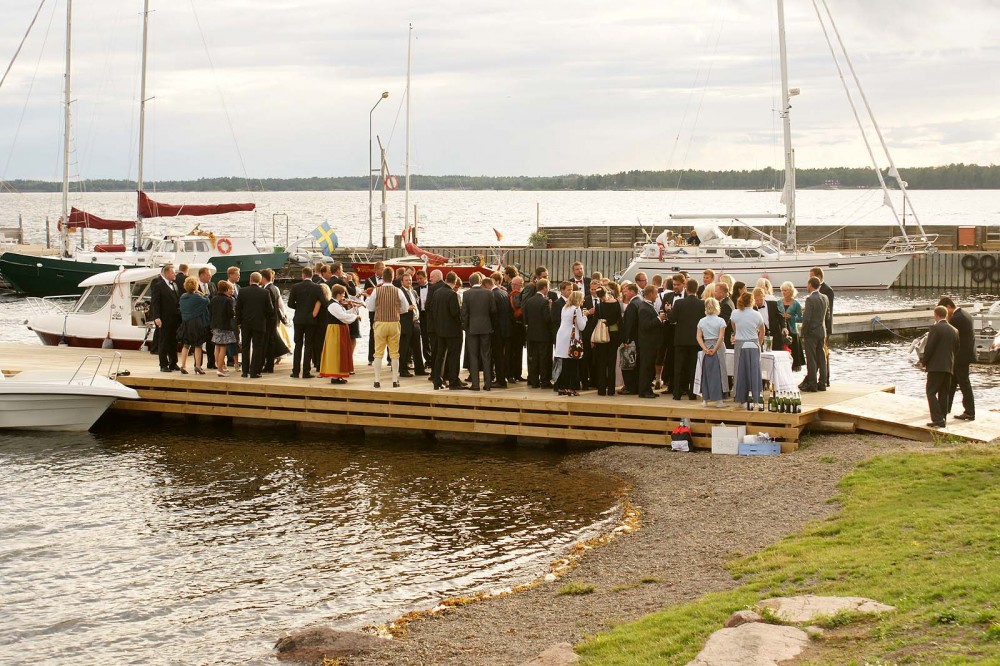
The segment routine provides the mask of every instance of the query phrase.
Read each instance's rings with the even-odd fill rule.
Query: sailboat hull
[[[690,255],[669,254],[661,258],[637,258],[622,274],[622,279],[632,280],[639,271],[651,275],[684,272],[699,280],[702,270],[711,269],[718,275],[724,273],[751,286],[761,277],[767,278],[776,288],[784,282],[789,281],[799,289],[804,289],[812,267],[822,267],[825,281],[838,290],[889,289],[913,257],[914,253],[854,255],[842,255],[834,253],[806,253],[794,255],[788,254],[766,260],[725,257],[710,257],[696,252]]]

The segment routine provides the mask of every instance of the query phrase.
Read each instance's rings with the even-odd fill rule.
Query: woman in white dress
[[[582,348],[582,332],[587,323],[587,318],[582,309],[583,291],[574,291],[570,295],[561,313],[560,324],[556,336],[554,357],[562,359],[562,368],[556,383],[556,388],[561,396],[578,396],[580,387],[579,372],[580,357],[571,355],[571,339],[579,340]]]

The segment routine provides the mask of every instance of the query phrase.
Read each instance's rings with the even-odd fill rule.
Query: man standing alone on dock
[[[926,390],[931,420],[927,427],[945,427],[953,381],[953,373],[956,357],[959,347],[959,333],[947,322],[948,310],[943,306],[937,306],[934,311],[935,324],[930,327],[925,347],[921,357],[921,363],[927,373]]]
[[[812,275],[807,282],[808,295],[805,301],[800,334],[807,361],[807,374],[798,388],[804,392],[826,391],[828,378],[827,359],[825,352],[825,341],[827,337],[826,323],[829,306],[827,298],[819,291],[820,281],[818,277]]]
[[[824,343],[824,353],[827,373],[825,386],[829,387],[829,338],[832,334],[834,295],[834,291],[825,281],[823,268],[817,267],[810,268],[810,277],[815,277],[820,281],[819,292],[826,297],[828,306],[825,318],[826,336]]]
[[[948,321],[958,333],[959,339],[959,346],[955,358],[953,373],[946,413],[950,415],[957,388],[961,389],[964,412],[954,417],[958,420],[975,421],[975,403],[970,380],[970,365],[975,359],[975,335],[972,318],[967,312],[957,307],[951,298],[944,297],[939,300],[938,305],[946,308],[948,312]]]

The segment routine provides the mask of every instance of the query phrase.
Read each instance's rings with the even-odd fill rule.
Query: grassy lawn
[[[785,539],[757,555],[735,560],[729,566],[742,586],[728,592],[710,594],[688,604],[677,605],[585,640],[576,648],[586,665],[685,664],[697,654],[710,634],[721,627],[731,612],[749,607],[766,597],[805,594],[869,597],[897,607],[898,611],[876,618],[832,618],[823,637],[815,640],[797,662],[805,664],[1000,664],[1000,448],[966,447],[942,452],[895,454],[868,461],[842,480],[837,498],[843,509],[831,520],[810,525],[800,534]]]

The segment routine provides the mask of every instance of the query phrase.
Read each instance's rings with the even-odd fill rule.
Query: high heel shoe
[[[187,369],[183,367],[182,367],[178,370],[180,370],[181,374],[189,374]]]
[[[195,366],[194,369],[195,373],[200,375],[204,375],[205,374],[205,370],[198,366]]]

